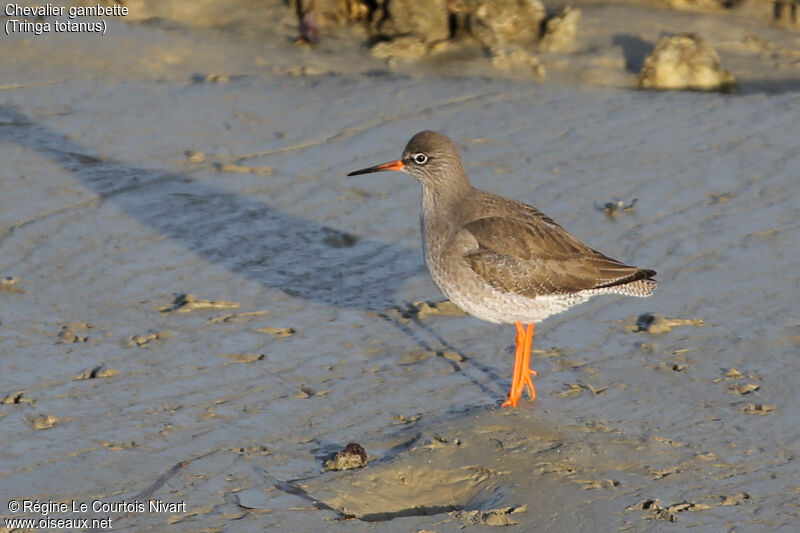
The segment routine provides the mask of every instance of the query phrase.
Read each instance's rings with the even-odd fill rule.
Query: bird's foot
[[[511,387],[508,398],[501,406],[505,406],[516,407],[526,387],[528,388],[531,399],[535,401],[536,395],[535,387],[530,375],[537,376],[537,372],[529,368],[530,362],[530,353],[532,340],[534,332],[534,324],[528,324],[527,330],[520,321],[516,323],[517,330],[516,343],[515,364]]]
[[[537,372],[529,368],[527,372],[523,371],[517,382],[512,383],[508,398],[501,406],[506,407],[516,407],[526,387],[528,388],[529,395],[532,401],[536,399],[536,390],[531,376],[538,376]]]

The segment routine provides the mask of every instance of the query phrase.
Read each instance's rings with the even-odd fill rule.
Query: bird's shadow
[[[397,291],[409,278],[422,272],[419,252],[369,238],[358,237],[272,207],[261,200],[230,192],[179,173],[139,167],[118,160],[95,157],[89,149],[38,123],[13,108],[0,107],[0,139],[20,145],[39,153],[69,172],[105,201],[111,201],[144,226],[179,243],[199,256],[268,287],[279,289],[292,296],[337,307],[381,310],[398,303]]]
[[[278,289],[294,297],[331,306],[382,312],[401,303],[396,292],[411,278],[423,272],[419,252],[376,240],[352,235],[274,208],[259,199],[250,198],[195,180],[184,174],[135,166],[122,161],[93,156],[90,150],[41,124],[12,107],[0,106],[0,140],[17,144],[40,154],[69,172],[104,201],[111,201],[144,226],[179,243],[202,258],[270,288]],[[452,346],[427,324],[417,321],[418,328],[412,328],[390,318],[397,328],[423,349],[434,350],[418,333],[425,331],[446,349],[453,350]],[[500,379],[491,369],[469,359],[469,363],[497,384]],[[487,395],[493,395],[486,385],[473,377],[463,374]],[[13,224],[0,239],[0,243],[14,228]]]

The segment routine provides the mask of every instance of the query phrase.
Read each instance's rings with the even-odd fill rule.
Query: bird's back
[[[581,302],[596,294],[615,293],[636,296],[649,296],[655,287],[655,271],[624,264],[589,247],[570,234],[554,221],[532,206],[474,188],[445,220],[436,221],[435,227],[424,228],[425,236],[426,261],[434,281],[450,299],[472,314],[494,322],[511,322],[522,318],[521,307],[531,306],[531,315],[522,321],[535,322]],[[507,317],[498,317],[502,309],[508,310]]]

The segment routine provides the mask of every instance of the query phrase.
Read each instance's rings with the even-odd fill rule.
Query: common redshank
[[[516,407],[526,387],[534,400],[536,393],[531,376],[538,374],[529,367],[534,324],[600,294],[618,294],[643,297],[651,295],[656,285],[655,271],[627,265],[608,257],[585,245],[533,206],[474,188],[470,183],[456,147],[448,137],[433,131],[422,131],[413,136],[406,146],[400,159],[352,172],[348,176],[384,171],[402,171],[416,178],[422,186],[421,223],[424,258],[432,279],[444,295],[464,311],[478,318],[492,323],[516,325],[515,360],[510,392],[503,406]]]

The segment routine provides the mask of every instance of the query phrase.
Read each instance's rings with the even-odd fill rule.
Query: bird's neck
[[[422,214],[424,218],[433,218],[452,215],[454,211],[458,211],[457,206],[461,204],[466,196],[470,194],[473,189],[465,172],[459,161],[453,161],[448,171],[435,177],[429,176],[423,177],[420,181],[422,188]]]
[[[420,223],[422,232],[424,252],[427,261],[431,254],[435,255],[440,245],[449,240],[451,235],[463,222],[461,218],[464,212],[463,204],[468,201],[474,190],[468,181],[443,184],[439,183],[434,186],[428,186],[423,183],[422,190],[422,202],[420,216]]]
[[[472,188],[469,182],[448,184],[446,186],[438,186],[434,187],[423,184],[422,189],[422,215],[425,220],[432,220],[443,218],[452,220],[455,214],[459,211],[458,207],[471,192]]]

